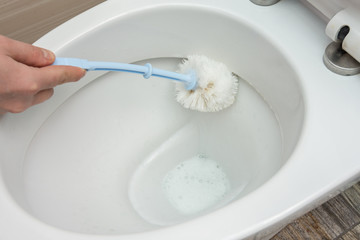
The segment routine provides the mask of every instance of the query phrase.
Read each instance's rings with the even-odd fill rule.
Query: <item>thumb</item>
[[[51,51],[18,41],[2,36],[0,36],[0,43],[3,47],[4,54],[5,54],[17,61],[26,65],[37,67],[41,67],[49,65],[53,63],[55,59],[55,55]]]

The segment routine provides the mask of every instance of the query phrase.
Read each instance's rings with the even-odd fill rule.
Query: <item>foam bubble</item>
[[[175,209],[180,213],[186,215],[195,214],[204,210],[214,205],[223,199],[230,189],[230,183],[225,173],[217,161],[209,158],[206,155],[200,154],[179,164],[167,173],[163,180],[162,185],[163,190],[168,200]]]

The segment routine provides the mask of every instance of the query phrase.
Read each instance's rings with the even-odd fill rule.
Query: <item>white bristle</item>
[[[191,55],[180,64],[178,72],[181,73],[187,73],[192,70],[196,71],[198,81],[196,90],[186,90],[183,83],[176,83],[176,100],[186,108],[203,112],[216,112],[228,107],[234,103],[238,88],[238,80],[228,69],[225,64],[221,63],[200,55]]]

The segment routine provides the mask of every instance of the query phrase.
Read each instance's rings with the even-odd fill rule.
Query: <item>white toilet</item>
[[[218,113],[201,113],[185,109],[176,102],[173,81],[154,78],[146,79],[126,73],[89,72],[80,82],[58,86],[52,99],[20,114],[10,114],[0,117],[0,240],[60,240],[215,239],[268,239],[288,223],[333,196],[359,179],[360,173],[360,75],[342,76],[329,71],[323,63],[323,54],[328,44],[337,38],[341,27],[349,26],[350,31],[343,41],[343,48],[358,59],[352,44],[357,38],[357,17],[352,15],[360,7],[357,1],[312,1],[301,3],[295,0],[283,0],[271,6],[259,6],[249,1],[165,0],[108,0],[60,26],[34,44],[53,50],[59,56],[144,64],[148,62],[159,68],[174,70],[181,59],[191,54],[202,54],[222,62],[242,78],[235,105]],[[341,67],[339,71],[344,75],[356,67]]]

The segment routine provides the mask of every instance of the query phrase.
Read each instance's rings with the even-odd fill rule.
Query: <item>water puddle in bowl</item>
[[[203,154],[199,154],[178,164],[175,168],[169,171],[165,176],[162,183],[162,188],[166,197],[173,207],[178,210],[180,214],[184,214],[186,215],[198,213],[212,206],[218,202],[227,194],[230,189],[230,182],[226,174],[218,162]]]

